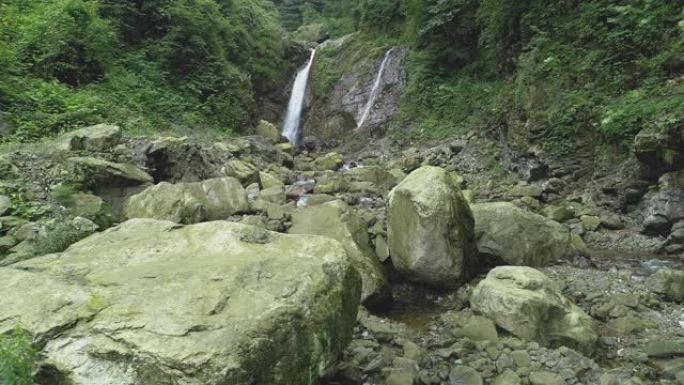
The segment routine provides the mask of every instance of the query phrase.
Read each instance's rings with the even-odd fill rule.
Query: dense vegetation
[[[653,126],[674,129],[684,124],[684,9],[682,3],[651,0],[542,1],[482,0],[345,0],[345,7],[356,10],[340,16],[344,19],[355,18],[351,23],[361,30],[368,46],[404,45],[413,48],[409,64],[409,91],[404,100],[402,126],[410,127],[412,136],[441,136],[477,129],[496,128],[521,132],[526,140],[545,137],[548,146],[557,151],[567,151],[576,146],[576,137],[602,138],[612,143],[627,143],[642,127]]]
[[[227,132],[247,126],[255,117],[258,96],[279,88],[288,80],[291,65],[287,57],[291,49],[283,33],[273,3],[261,0],[0,0],[0,106],[16,130],[15,139],[30,139],[85,124],[107,121],[116,122],[129,129],[148,131],[181,127],[199,128],[206,127]]]
[[[561,151],[573,148],[577,136],[600,137],[612,142],[626,142],[644,126],[681,127],[683,119],[684,15],[682,2],[653,0],[553,0],[231,0],[38,0],[0,0],[0,106],[16,129],[15,138],[30,139],[87,123],[114,121],[129,129],[146,131],[182,127],[232,131],[250,125],[257,115],[258,99],[284,87],[298,63],[287,31],[300,31],[310,26],[323,26],[332,38],[359,30],[371,54],[393,44],[412,47],[409,65],[409,87],[398,126],[409,127],[410,134],[429,137],[449,135],[472,129],[496,128],[520,132],[523,138],[549,138],[548,144]],[[323,77],[324,87],[331,87],[340,69]]]
[[[36,351],[31,344],[31,338],[29,334],[21,329],[16,329],[12,334],[6,335],[0,335],[0,379],[3,385],[35,385],[32,377],[35,365]]]

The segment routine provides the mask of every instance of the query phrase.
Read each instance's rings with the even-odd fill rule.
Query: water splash
[[[304,104],[309,77],[309,75],[315,56],[316,50],[312,48],[310,58],[306,66],[299,71],[296,76],[288,106],[287,112],[283,127],[282,133],[288,140],[294,144],[296,144],[298,139],[301,121],[301,116]]]
[[[394,47],[392,47],[386,52],[378,72],[375,79],[369,98],[364,108],[361,118],[358,122],[357,129],[361,128],[365,122],[377,98],[380,91],[380,86],[381,82],[385,69],[385,67],[390,57],[391,52],[393,51]]]

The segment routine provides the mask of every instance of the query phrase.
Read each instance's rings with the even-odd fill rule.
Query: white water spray
[[[368,100],[365,106],[360,120],[357,125],[357,129],[361,128],[365,122],[371,110],[380,91],[380,85],[385,69],[385,67],[390,57],[391,52],[395,48],[390,48],[386,53],[384,57],[376,77]]]
[[[313,63],[316,51],[317,50],[313,49],[309,60],[306,66],[297,73],[288,106],[286,117],[284,122],[282,134],[291,142],[295,145],[297,141],[299,133],[301,117],[309,78],[309,74]]]

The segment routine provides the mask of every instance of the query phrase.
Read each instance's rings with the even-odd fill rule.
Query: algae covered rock
[[[207,180],[202,182],[172,184],[164,182],[146,189],[140,193],[129,198],[124,207],[124,215],[126,219],[137,218],[153,218],[188,224],[210,220],[225,219],[230,215],[248,210],[247,193],[238,180],[228,177]]]
[[[548,277],[539,271],[529,267],[515,266],[501,266],[490,271],[485,279],[476,286],[470,299],[471,307],[476,311],[491,319],[501,328],[521,338],[554,347],[562,345],[585,352],[592,352],[598,339],[595,323],[584,311],[563,296],[555,283]]]
[[[132,164],[122,163],[116,163],[93,157],[71,157],[68,160],[73,172],[81,178],[87,186],[106,187],[124,187],[137,186],[153,182],[153,178],[149,174]]]
[[[662,269],[647,278],[646,285],[653,291],[664,296],[667,299],[676,302],[680,302],[684,301],[684,271],[671,269]]]
[[[475,229],[478,250],[480,254],[496,261],[512,265],[541,266],[547,265],[561,259],[574,257],[579,252],[573,244],[573,239],[568,229],[559,223],[548,218],[521,209],[511,203],[503,202],[472,204],[471,208],[475,219]]]
[[[350,341],[359,302],[360,280],[339,242],[322,237],[305,235],[284,235],[253,227],[223,221],[184,226],[165,221],[136,219],[77,243],[64,252],[27,261],[0,270],[4,296],[0,296],[0,333],[5,333],[20,325],[40,341],[41,355],[45,361],[45,383],[67,383],[75,385],[111,384],[128,385],[140,384],[235,385],[262,384],[314,385]]]
[[[93,125],[95,126],[86,127],[66,133],[56,140],[55,144],[59,149],[67,151],[78,151],[82,150],[100,152],[113,148],[120,143],[122,136],[122,132],[119,126],[106,124]]]
[[[391,300],[391,295],[388,282],[383,268],[371,247],[366,223],[355,211],[342,201],[336,200],[334,201],[312,206],[294,213],[292,217],[292,226],[288,232],[294,234],[313,234],[326,236],[341,242],[348,256],[361,275],[363,283],[362,302],[369,307],[381,307],[389,305]]]
[[[334,171],[340,169],[344,163],[344,158],[341,154],[334,152],[323,155],[315,159],[311,164],[311,169],[315,171],[323,171],[330,170]]]
[[[388,240],[392,262],[399,272],[414,282],[450,287],[457,286],[470,276],[477,263],[473,217],[469,207],[460,190],[446,171],[437,167],[425,166],[416,170],[409,175],[390,192],[388,202]]]
[[[265,138],[269,139],[273,141],[278,141],[281,136],[279,130],[271,123],[262,119],[256,127],[256,134]]]

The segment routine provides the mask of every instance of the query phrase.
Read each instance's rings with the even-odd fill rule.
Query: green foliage
[[[33,348],[30,334],[22,329],[17,328],[10,334],[0,336],[0,382],[4,385],[35,385],[32,377],[35,366],[37,351]]]
[[[0,109],[7,111],[16,131],[15,139],[30,140],[80,126],[104,121],[115,122],[130,130],[143,131],[192,127],[202,129],[209,128],[228,132],[249,126],[255,117],[257,95],[269,93],[286,83],[293,66],[287,59],[292,50],[284,37],[273,5],[267,0],[155,0],[151,1],[123,0],[4,0],[0,4]]]
[[[404,125],[413,126],[414,133],[423,136],[441,136],[462,132],[466,127],[477,129],[506,125],[523,141],[544,138],[543,144],[553,152],[571,152],[577,144],[577,138],[598,136],[615,143],[629,143],[639,130],[650,125],[676,127],[684,122],[684,88],[678,79],[684,71],[684,5],[680,2],[665,2],[654,0],[632,0],[620,2],[605,0],[582,2],[567,0],[543,1],[483,0],[395,0],[402,4],[405,40],[416,48],[409,69],[409,85],[403,108]]]
[[[45,236],[38,237],[33,241],[29,252],[20,256],[20,259],[27,259],[48,254],[62,252],[70,246],[75,243],[86,237],[89,233],[84,232],[75,227],[70,218],[60,218],[59,220],[51,221],[46,225]]]
[[[31,200],[23,193],[19,191],[14,191],[9,193],[9,195],[11,202],[10,212],[14,215],[29,220],[34,220],[43,216],[49,211],[49,207],[44,204]]]
[[[52,190],[52,195],[53,199],[63,206],[70,207],[74,205],[75,201],[74,195],[76,194],[76,190],[73,186],[61,184],[56,186]]]

